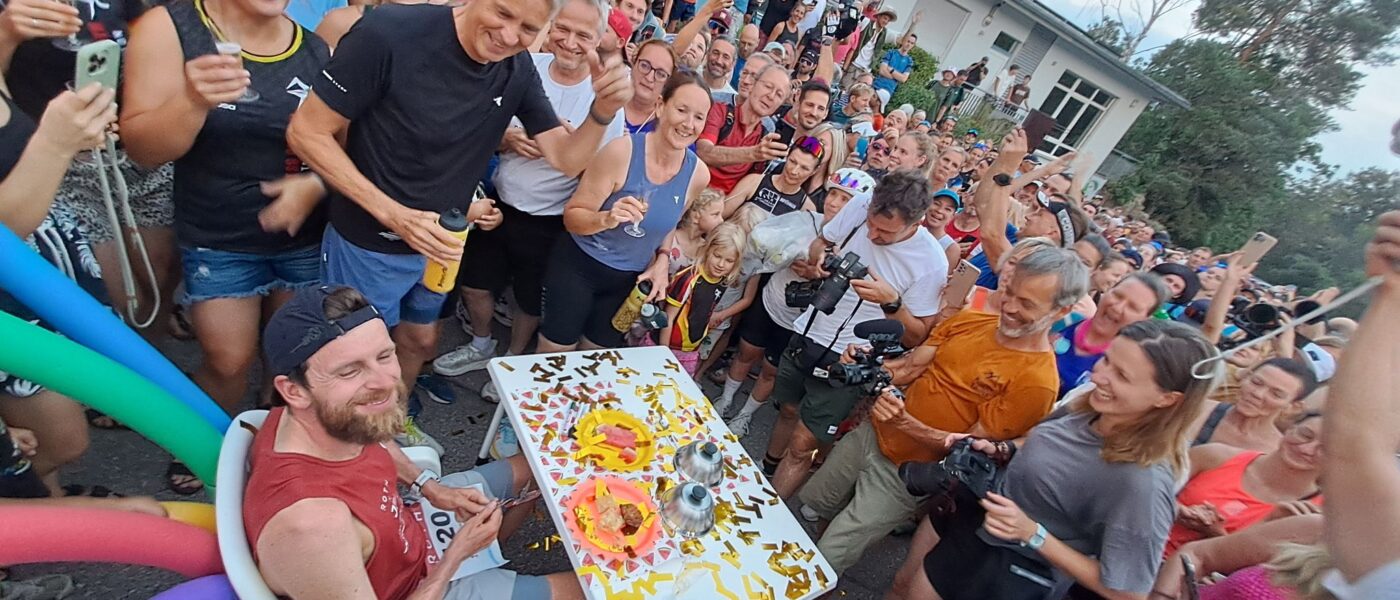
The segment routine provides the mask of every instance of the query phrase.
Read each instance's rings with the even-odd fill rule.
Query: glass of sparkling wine
[[[232,56],[238,58],[242,63],[242,50],[241,46],[238,42],[221,39],[220,40],[216,34],[215,47],[219,55]],[[244,92],[237,102],[242,103],[254,102],[260,99],[260,94],[250,86],[245,87]]]
[[[83,45],[76,32],[65,37],[52,39],[52,44],[59,49],[68,51],[77,52]],[[78,8],[77,0],[54,0],[55,2]]]

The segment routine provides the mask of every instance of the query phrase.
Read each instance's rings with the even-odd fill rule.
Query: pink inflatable
[[[0,566],[47,562],[106,562],[156,567],[180,573],[188,578],[195,578],[224,572],[215,535],[199,527],[156,516],[114,510],[11,506],[0,512]]]

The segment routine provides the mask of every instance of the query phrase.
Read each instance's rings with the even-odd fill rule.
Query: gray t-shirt
[[[1030,431],[1027,441],[1009,465],[1006,474],[1006,495],[1054,536],[1081,553],[1097,557],[1101,567],[1100,583],[1111,589],[1145,594],[1151,591],[1175,515],[1174,478],[1167,462],[1145,468],[1131,463],[1106,463],[1101,457],[1102,439],[1090,426],[1095,415],[1069,412],[1062,407]],[[998,545],[1009,545],[979,531],[985,541]],[[1068,577],[1056,572],[1062,580]]]

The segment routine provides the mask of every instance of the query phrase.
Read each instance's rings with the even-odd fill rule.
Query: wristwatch
[[[1022,542],[1020,546],[1039,551],[1046,541],[1048,533],[1044,526],[1037,523],[1036,530],[1034,534],[1027,540]]]
[[[413,493],[422,496],[422,487],[427,483],[431,481],[436,481],[439,479],[439,475],[435,472],[425,468],[414,481],[410,488]]]
[[[881,310],[888,315],[896,313],[902,308],[902,297],[897,297],[892,303],[884,303],[880,305]]]

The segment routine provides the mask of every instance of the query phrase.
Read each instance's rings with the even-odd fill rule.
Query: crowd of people
[[[453,581],[456,565],[520,525],[533,506],[500,507],[532,480],[508,423],[491,443],[496,462],[444,477],[413,465],[399,447],[440,445],[415,422],[425,403],[455,404],[459,378],[498,356],[631,346],[667,346],[695,379],[712,385],[714,410],[742,437],[771,399],[778,414],[760,461],[777,491],[812,529],[831,567],[843,574],[886,535],[913,535],[887,598],[1381,598],[1400,590],[1400,481],[1396,327],[1400,324],[1400,212],[1381,217],[1366,272],[1383,279],[1366,318],[1296,320],[1339,296],[1334,288],[1308,296],[1251,277],[1259,255],[1180,247],[1146,215],[1084,191],[1090,173],[1074,154],[1041,154],[1018,128],[996,140],[958,123],[958,106],[972,89],[1021,106],[1031,79],[1014,66],[992,77],[983,60],[930,81],[936,106],[890,106],[891,95],[910,78],[918,13],[896,34],[897,12],[878,3],[846,0],[486,0],[334,6],[296,0],[132,0],[107,4],[6,0],[0,14],[0,220],[45,259],[153,340],[196,339],[202,360],[190,377],[225,411],[272,408],[252,447],[245,516],[249,541],[270,589],[288,598],[582,598],[572,572],[529,577],[498,568]],[[156,501],[60,480],[89,444],[89,429],[122,425],[36,383],[0,371],[0,505],[24,502],[165,514]],[[426,534],[394,491],[398,484],[463,518],[462,529],[431,570]],[[120,43],[121,83],[73,85],[75,70],[98,68],[59,42],[73,38]],[[928,485],[917,467],[974,455],[996,467],[992,487]],[[206,483],[173,461],[165,482],[174,493],[195,494]],[[0,290],[0,309],[47,327],[34,312]],[[466,344],[440,348],[441,327],[462,326]],[[881,386],[841,381],[859,363]],[[445,288],[424,275],[461,264]],[[444,227],[455,214],[470,224],[466,233]],[[1287,331],[1264,345],[1250,342],[1279,327]],[[501,392],[488,382],[479,396],[497,402]]]

